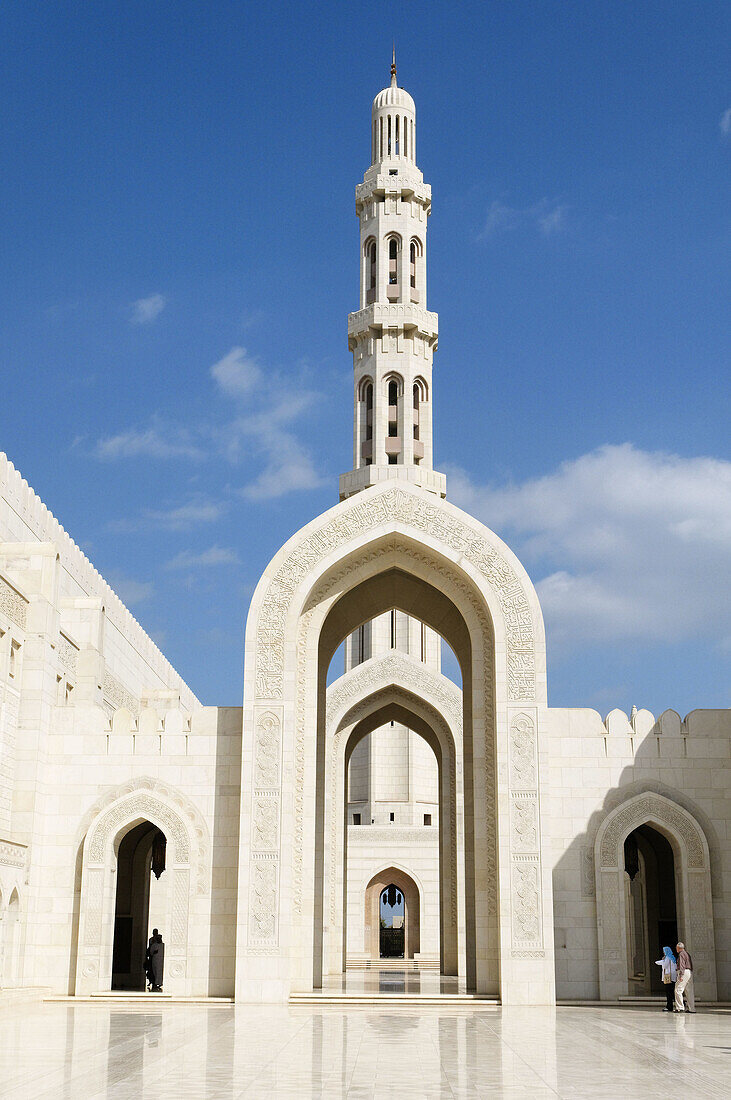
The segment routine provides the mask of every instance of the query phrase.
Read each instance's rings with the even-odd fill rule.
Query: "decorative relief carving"
[[[111,839],[122,826],[138,817],[160,824],[173,848],[174,862],[187,863],[190,858],[190,844],[187,830],[180,818],[171,808],[148,793],[139,793],[123,800],[111,808],[101,819],[91,834],[88,851],[88,862],[93,863],[104,863],[106,848]]]
[[[92,947],[98,947],[101,942],[103,887],[103,881],[104,871],[100,868],[89,869],[86,885],[86,911],[85,934],[85,945]]]
[[[538,807],[536,798],[525,798],[523,799],[513,799],[511,807],[511,849],[516,852],[536,852],[538,848]]]
[[[588,899],[595,897],[595,873],[594,854],[592,848],[586,846],[581,853],[581,896]]]
[[[10,841],[0,840],[0,865],[25,869],[27,854],[27,847]]]
[[[262,850],[274,850],[278,848],[279,836],[279,800],[277,796],[259,794],[255,797],[252,830],[252,847],[253,851]]]
[[[620,859],[620,841],[632,830],[649,821],[654,821],[666,825],[683,840],[687,851],[689,868],[704,869],[706,865],[704,846],[697,828],[689,816],[678,807],[661,797],[649,793],[630,802],[611,817],[602,838],[600,850],[601,867],[618,867]]]
[[[256,721],[255,752],[255,765],[254,786],[258,788],[279,787],[281,727],[280,718],[270,710],[259,715]]]
[[[394,651],[384,656],[369,659],[348,672],[329,688],[327,694],[327,724],[329,729],[344,711],[350,701],[364,698],[383,684],[390,683],[413,689],[414,693],[423,698],[427,692],[429,702],[437,707],[449,722],[454,732],[461,735],[462,721],[462,695],[460,690],[445,677],[429,669],[425,664],[398,652]]]
[[[249,908],[249,933],[252,938],[272,939],[275,933],[276,925],[277,883],[277,865],[272,862],[267,863],[252,863],[251,870]]]
[[[140,710],[139,700],[134,697],[111,673],[105,670],[103,684],[103,693],[104,699],[110,703],[115,709],[124,708],[128,710],[134,715],[138,715]]]
[[[511,787],[516,788],[534,789],[536,785],[536,739],[535,722],[531,716],[521,713],[512,719],[510,727],[510,757]]]
[[[598,921],[602,930],[602,946],[601,957],[609,961],[619,961],[622,956],[622,941],[620,921],[620,911],[619,880],[617,871],[601,872],[601,893],[603,905],[598,906]]]
[[[67,671],[75,676],[77,671],[77,667],[78,647],[62,634],[60,634],[57,649],[60,665]]]
[[[260,608],[256,652],[256,692],[260,699],[277,699],[283,697],[284,625],[294,591],[323,558],[361,533],[395,520],[419,532],[427,532],[461,554],[481,574],[499,598],[506,629],[509,696],[516,701],[535,698],[535,669],[532,611],[521,583],[510,564],[474,529],[441,506],[400,488],[390,487],[364,502],[355,497],[304,539],[282,564],[270,584]]]
[[[171,954],[183,954],[187,951],[190,878],[189,870],[182,868],[174,868],[173,873],[173,903],[171,941]]]
[[[512,887],[512,914],[513,942],[518,943],[522,942],[540,943],[541,939],[539,866],[537,862],[513,862]]]
[[[128,804],[125,800],[128,796],[144,791],[149,801],[145,804],[143,816],[147,816],[147,812],[154,813],[157,807],[167,805],[173,814],[179,814],[190,839],[189,857],[195,872],[196,893],[200,896],[208,893],[210,883],[208,874],[210,846],[208,830],[204,820],[194,804],[180,791],[171,785],[147,776],[141,776],[130,780],[120,786],[109,789],[90,809],[84,816],[76,835],[76,844],[80,844],[87,833],[97,832],[105,817],[105,809]],[[100,840],[95,838],[94,851],[105,850],[109,837]],[[176,862],[188,862],[188,859],[176,859]]]
[[[0,612],[2,612],[21,629],[25,630],[27,619],[27,602],[23,596],[4,579],[0,576]]]
[[[511,950],[511,957],[517,959],[532,959],[545,958],[545,950]]]

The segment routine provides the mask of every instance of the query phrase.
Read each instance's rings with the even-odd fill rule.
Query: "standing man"
[[[683,1001],[684,992],[688,1005],[688,1012],[695,1013],[695,1004],[693,984],[693,972],[692,960],[683,943],[679,942],[677,946],[677,980],[675,986],[675,1012],[685,1012]]]
[[[158,929],[154,928],[146,950],[145,970],[148,982],[148,990],[155,993],[162,992],[164,961],[164,943]]]

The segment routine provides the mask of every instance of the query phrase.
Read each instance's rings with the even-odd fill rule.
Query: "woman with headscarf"
[[[675,985],[677,977],[677,960],[671,948],[667,946],[663,948],[663,957],[655,962],[662,967],[662,981],[665,986],[666,998],[666,1007],[662,1010],[665,1012],[673,1012]]]

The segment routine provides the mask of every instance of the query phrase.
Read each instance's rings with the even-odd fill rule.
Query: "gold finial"
[[[397,86],[397,79],[396,75],[397,71],[396,67],[395,50],[395,40],[394,40],[392,53],[391,74],[391,86],[393,87]]]

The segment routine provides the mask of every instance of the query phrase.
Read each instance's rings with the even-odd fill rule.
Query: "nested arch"
[[[380,932],[380,900],[383,890],[393,884],[403,894],[405,910],[405,942],[404,958],[413,958],[420,950],[421,899],[424,892],[418,884],[416,877],[395,864],[391,864],[374,873],[365,885],[365,940],[372,959],[378,959],[380,954],[379,946]]]
[[[347,775],[349,760],[357,743],[374,730],[395,721],[416,732],[431,748],[437,761],[439,792],[439,935],[441,964],[445,973],[457,974],[460,964],[464,971],[465,945],[464,849],[457,826],[464,813],[462,726],[459,688],[411,657],[394,653],[366,661],[343,676],[328,690],[328,711],[325,756],[328,771],[324,834],[328,841],[322,854],[330,906],[323,954],[325,973],[340,973],[345,960],[345,930],[338,916],[345,911],[343,885],[345,878],[345,809],[347,801]]]
[[[594,848],[595,863],[600,976],[600,993],[603,1000],[627,993],[628,971],[624,877],[624,842],[633,831],[644,825],[654,828],[669,841],[674,857],[678,928],[679,936],[688,946],[694,959],[696,992],[702,997],[714,1000],[716,996],[716,973],[709,847],[704,832],[697,820],[687,809],[662,794],[648,791],[633,796],[612,810],[598,828]]]

